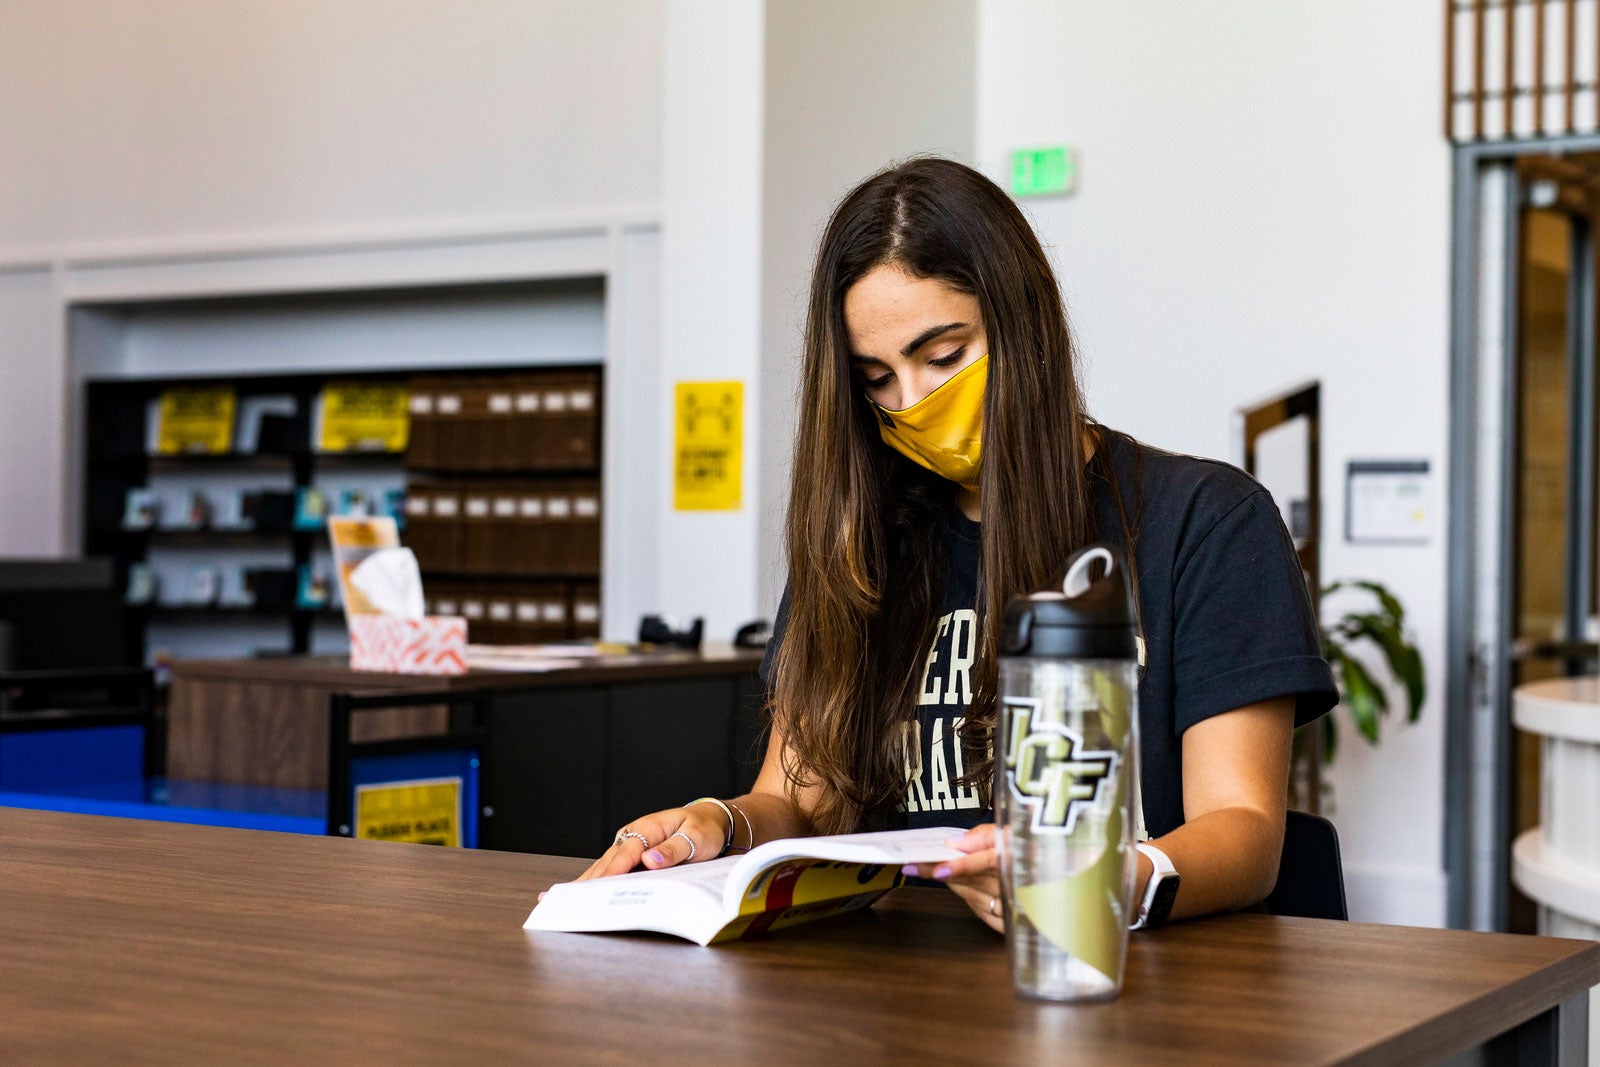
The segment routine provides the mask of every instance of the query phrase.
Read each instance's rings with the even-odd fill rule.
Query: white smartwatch
[[[1150,860],[1154,868],[1139,906],[1137,916],[1129,929],[1153,928],[1163,924],[1169,916],[1180,882],[1178,872],[1164,852],[1149,843],[1141,842],[1135,847]]]

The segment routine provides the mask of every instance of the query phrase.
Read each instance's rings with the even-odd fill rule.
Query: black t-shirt
[[[1160,451],[1110,431],[1101,438],[1129,520],[1134,525],[1137,592],[1145,657],[1139,687],[1141,762],[1140,791],[1148,836],[1160,837],[1183,823],[1181,734],[1206,718],[1273,697],[1295,695],[1295,725],[1310,722],[1336,705],[1339,695],[1320,645],[1303,574],[1277,508],[1265,489],[1238,469],[1224,463]],[[976,598],[982,527],[952,508],[942,532],[946,580],[940,615],[924,670],[916,720],[907,747],[907,788],[896,823],[907,826],[972,825],[992,820],[992,811],[981,808],[976,789],[956,784],[965,770],[957,731],[971,701],[971,664],[978,648]],[[1116,495],[1100,479],[1091,479],[1098,537],[1126,552],[1126,538]],[[786,592],[761,671],[765,679],[788,618]]]

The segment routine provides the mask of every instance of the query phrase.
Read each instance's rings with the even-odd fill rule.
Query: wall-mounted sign
[[[1427,460],[1364,460],[1347,463],[1345,522],[1346,541],[1357,544],[1426,544],[1431,540],[1433,523],[1430,465]]]
[[[1064,145],[1050,147],[1017,149],[1012,153],[1011,174],[1011,192],[1017,197],[1030,197],[1066,195],[1076,191],[1078,172],[1077,151]]]
[[[742,381],[723,381],[719,382],[681,382],[676,385],[675,406],[674,503],[676,510],[738,510],[741,505],[742,466]]]

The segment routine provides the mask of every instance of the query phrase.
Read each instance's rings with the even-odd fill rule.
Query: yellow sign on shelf
[[[462,778],[457,776],[356,786],[355,804],[356,837],[360,839],[394,841],[460,847],[462,820]]]
[[[236,391],[230,387],[206,387],[170,389],[163,391],[160,396],[156,453],[162,455],[195,454],[226,454],[232,447],[237,405]]]
[[[743,382],[739,381],[681,382],[676,385],[674,503],[676,510],[737,510],[741,507]]]
[[[324,452],[370,451],[401,452],[407,447],[409,431],[408,391],[403,384],[336,383],[327,385],[322,391],[321,424],[317,448]]]

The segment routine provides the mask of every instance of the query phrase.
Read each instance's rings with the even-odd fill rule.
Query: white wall
[[[1334,778],[1353,917],[1423,923],[1443,921],[1442,822],[1444,551],[1442,527],[1428,548],[1360,548],[1343,543],[1343,463],[1354,457],[1427,457],[1442,488],[1446,442],[1449,154],[1438,128],[1440,29],[1435,5],[1366,0],[1316,5],[1227,0],[1110,4],[1086,0],[980,0],[978,146],[989,173],[1003,182],[1011,148],[1065,142],[1082,150],[1079,195],[1028,206],[1063,279],[1086,365],[1092,410],[1106,422],[1164,447],[1227,459],[1231,410],[1308,377],[1323,380],[1324,576],[1375,578],[1390,584],[1407,604],[1430,671],[1430,701],[1415,728],[1389,727],[1382,748],[1369,751],[1348,727]]]
[[[575,0],[337,0],[144,0],[130,4],[83,0],[8,0],[0,8],[0,259],[9,247],[119,238],[266,231],[654,203],[659,188],[661,5],[647,0],[602,5]]]
[[[65,508],[63,494],[56,492],[67,449],[67,375],[62,351],[65,325],[55,313],[53,276],[47,265],[13,272],[0,269],[0,372],[7,387],[0,390],[0,451],[8,459],[0,468],[0,556],[57,555]]]
[[[738,380],[744,383],[744,450],[740,507],[737,511],[682,512],[674,510],[670,479],[660,499],[657,528],[639,532],[638,550],[658,554],[658,609],[683,618],[705,617],[708,639],[725,641],[755,614],[756,558],[755,490],[761,405],[756,379],[760,343],[761,181],[764,3],[727,4],[708,0],[667,0],[663,94],[661,411],[663,432],[658,470],[671,479],[674,388],[677,381]]]
[[[767,0],[762,228],[761,459],[758,500],[761,549],[759,573],[760,612],[772,616],[784,583],[783,511],[787,502],[805,311],[815,247],[836,202],[859,181],[897,159],[920,153],[938,153],[971,162],[975,149],[976,12],[974,0],[880,0],[864,5],[854,0]]]
[[[0,393],[0,453],[31,459],[1,469],[0,522],[0,553],[53,555],[77,547],[68,504],[77,477],[61,304],[68,282],[52,265],[74,256],[112,257],[170,256],[193,267],[184,287],[200,286],[223,258],[270,248],[324,246],[411,234],[494,233],[580,218],[598,223],[655,218],[660,189],[661,3],[648,0],[601,6],[578,0],[480,0],[460,5],[414,0],[146,0],[134,5],[81,0],[8,0],[0,6],[0,364],[9,388]],[[505,251],[486,242],[475,246],[491,280]],[[262,270],[282,274],[291,257],[268,252]],[[302,285],[317,287],[312,263]]]
[[[670,439],[670,385],[679,380],[740,379],[746,387],[743,505],[738,512],[676,512],[666,492],[658,534],[661,607],[678,615],[706,617],[708,634],[726,640],[738,623],[774,612],[783,581],[782,513],[787,494],[801,325],[815,243],[836,200],[857,181],[899,157],[932,150],[969,158],[973,150],[974,0],[892,0],[866,5],[843,0],[767,0],[759,4],[731,5],[703,0],[667,0],[662,193],[664,410]]]

